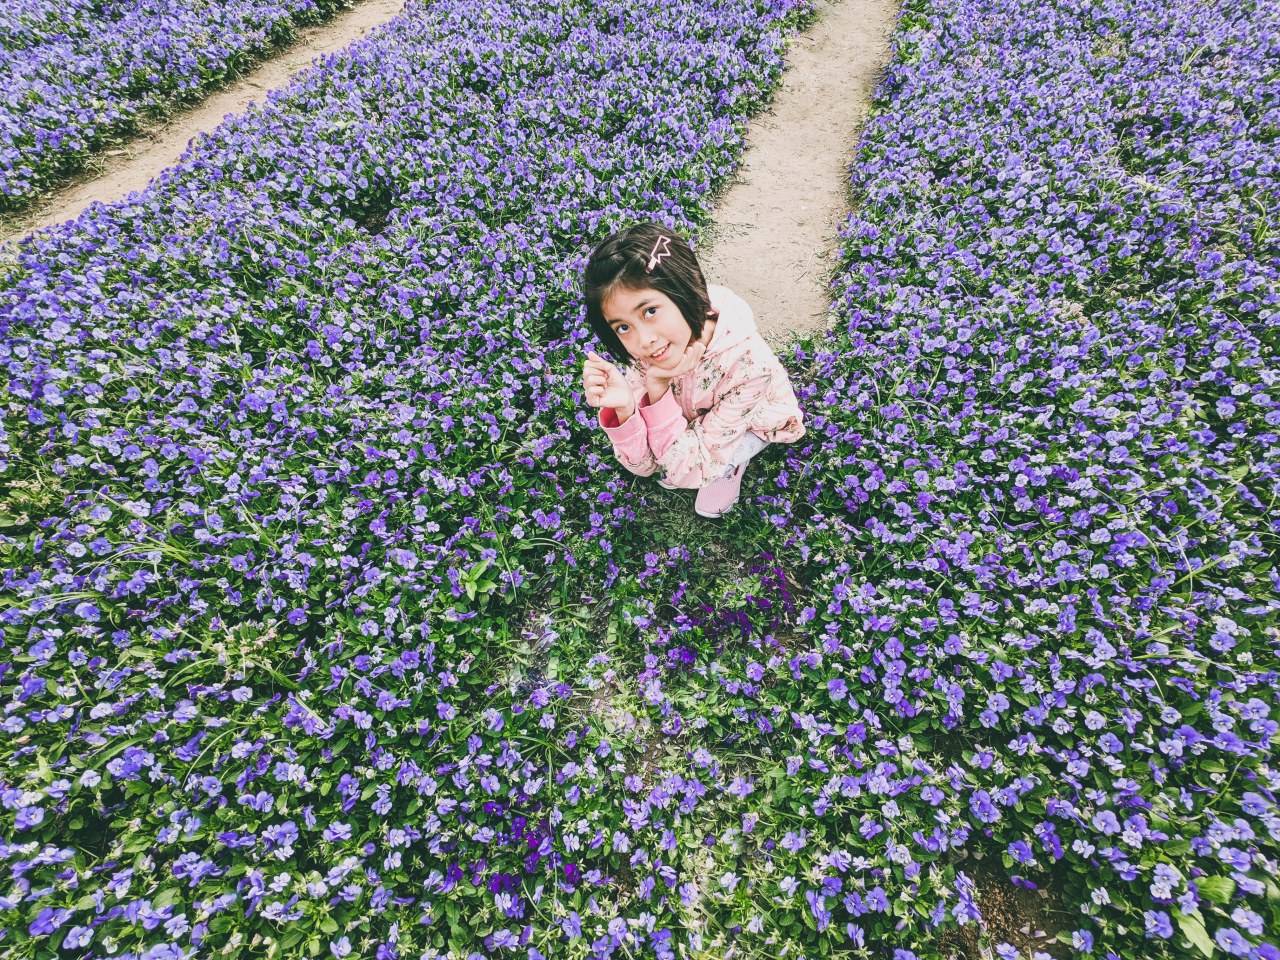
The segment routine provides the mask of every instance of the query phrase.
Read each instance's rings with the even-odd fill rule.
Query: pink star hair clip
[[[655,244],[648,261],[646,268],[646,273],[652,272],[653,268],[663,259],[671,255],[669,250],[670,238],[666,237],[660,237]]]

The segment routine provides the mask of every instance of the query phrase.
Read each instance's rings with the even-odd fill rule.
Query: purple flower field
[[[574,383],[587,336],[573,284],[594,240],[637,216],[657,216],[696,236],[741,152],[744,122],[780,77],[787,38],[812,15],[806,4],[691,0],[645,9],[575,2],[425,3],[204,138],[148,192],[8,250],[0,262],[0,572],[0,703],[0,942],[13,956],[140,957],[649,957],[1278,957],[1279,477],[1276,7],[1271,4],[908,0],[876,106],[850,169],[857,210],[842,228],[834,332],[799,344],[791,362],[811,430],[801,444],[762,453],[728,523],[695,524],[683,500],[615,466]]]
[[[134,130],[140,118],[158,115],[173,104],[192,101],[274,45],[290,39],[295,25],[317,22],[350,3],[346,0],[300,0],[170,3],[21,0],[0,11],[0,85],[4,105],[0,112],[0,210],[15,210],[27,204],[56,178],[79,169],[91,154]]]

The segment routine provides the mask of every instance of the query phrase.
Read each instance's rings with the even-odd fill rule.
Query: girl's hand
[[[704,356],[706,349],[706,344],[700,341],[695,341],[684,351],[679,362],[676,367],[669,370],[659,370],[651,365],[645,369],[646,386],[652,398],[655,394],[659,397],[665,392],[671,381],[675,380],[696,368]]]
[[[590,351],[583,365],[583,389],[588,405],[595,408],[605,408],[609,407],[634,413],[634,395],[622,372],[614,364]]]

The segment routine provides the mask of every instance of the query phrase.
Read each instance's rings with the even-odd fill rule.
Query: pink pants
[[[729,463],[722,476],[708,482],[707,486],[717,483],[721,480],[730,476],[737,467],[746,463],[767,446],[768,442],[752,432],[748,431],[735,448],[729,459]],[[665,489],[676,489],[675,485],[670,483],[664,478],[659,478],[659,482]]]

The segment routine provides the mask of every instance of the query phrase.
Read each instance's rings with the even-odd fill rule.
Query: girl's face
[[[619,286],[601,303],[604,317],[632,358],[660,369],[675,369],[692,340],[692,332],[681,311],[667,295],[655,289],[634,290]]]

